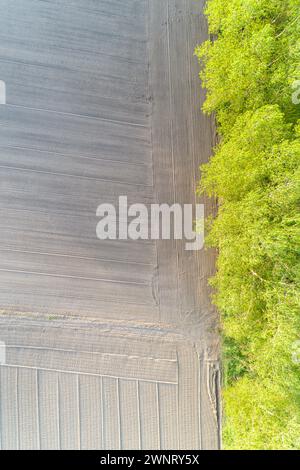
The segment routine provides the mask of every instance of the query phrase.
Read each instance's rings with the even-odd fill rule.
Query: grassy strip
[[[225,383],[223,392],[225,409],[224,446],[228,449],[300,449],[300,344],[297,364],[297,342],[300,338],[299,284],[300,280],[300,218],[299,213],[300,189],[300,90],[300,53],[300,0],[208,0],[206,12],[211,35],[218,39],[208,41],[195,50],[203,68],[201,76],[208,95],[203,110],[208,113],[216,112],[220,141],[210,162],[203,166],[199,191],[218,198],[220,207],[218,217],[209,223],[209,244],[218,248],[217,274],[212,282],[215,287],[215,302],[221,312],[224,338]]]

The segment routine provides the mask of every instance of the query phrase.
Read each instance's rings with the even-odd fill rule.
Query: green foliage
[[[204,107],[205,112],[215,112],[219,127],[220,141],[210,162],[203,166],[199,191],[219,199],[219,214],[210,227],[208,243],[218,249],[217,273],[212,282],[215,288],[215,301],[221,312],[224,334],[225,383],[224,388],[225,418],[224,443],[226,448],[259,449],[300,449],[300,365],[292,362],[292,344],[300,338],[300,214],[300,106],[292,103],[292,83],[300,77],[300,0],[210,0],[207,5],[210,33],[218,36],[195,49],[203,68],[200,75],[207,90],[207,97]]]
[[[217,111],[218,122],[224,134],[229,133],[237,117],[246,110],[253,110],[268,104],[280,104],[285,110],[287,115],[291,113],[290,119],[294,121],[300,118],[300,112],[291,104],[291,84],[300,77],[300,65],[299,61],[300,51],[300,31],[299,0],[209,0],[207,8],[207,13],[209,20],[211,34],[218,34],[218,39],[214,41],[208,41],[196,50],[197,55],[205,64],[205,68],[201,76],[205,86],[208,90],[208,94],[204,109],[209,112]]]
[[[242,345],[229,336],[225,336],[223,342],[223,369],[224,377],[223,379],[226,386],[234,384],[237,379],[249,372],[249,368],[246,355],[243,354],[242,349]]]
[[[273,449],[290,450],[294,450],[299,448],[300,425],[298,420],[299,412],[299,405],[296,401],[273,382],[269,383],[265,381],[261,383],[257,380],[247,376],[243,376],[234,386],[226,388],[224,392],[224,398],[226,405],[227,412],[223,437],[226,444],[226,448],[230,450],[239,449],[243,450],[254,449],[275,450]]]

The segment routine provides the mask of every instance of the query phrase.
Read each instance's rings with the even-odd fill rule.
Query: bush
[[[292,344],[300,338],[299,290],[300,276],[300,218],[299,214],[300,188],[300,106],[292,103],[292,85],[296,79],[300,79],[300,21],[298,0],[209,0],[207,7],[210,33],[217,36],[196,49],[202,67],[201,76],[208,93],[203,111],[215,112],[220,136],[220,141],[210,162],[201,168],[202,175],[198,190],[219,199],[219,214],[210,226],[208,243],[218,249],[217,273],[212,282],[216,292],[214,299],[222,315],[226,372],[224,395],[225,412],[224,445],[228,448],[259,449],[300,448],[300,365],[292,362]]]

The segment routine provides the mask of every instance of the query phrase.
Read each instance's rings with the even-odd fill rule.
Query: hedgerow
[[[223,333],[224,387],[224,447],[230,449],[300,449],[300,358],[294,350],[300,339],[300,229],[299,203],[300,198],[300,106],[295,89],[300,79],[300,0],[209,0],[206,9],[211,39],[195,50],[202,66],[200,74],[207,92],[204,112],[215,113],[218,127],[219,142],[209,163],[202,166],[199,190],[219,200],[219,214],[209,225],[208,243],[218,249],[217,272],[212,282],[215,289],[214,300],[221,313]]]

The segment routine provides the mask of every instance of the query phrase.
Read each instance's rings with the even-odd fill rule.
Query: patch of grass
[[[219,199],[219,213],[209,228],[208,243],[218,249],[217,273],[212,282],[216,292],[214,300],[221,313],[224,338],[224,406],[225,410],[224,447],[231,449],[300,449],[300,364],[292,360],[293,345],[300,337],[300,104],[293,103],[292,97],[295,81],[300,79],[300,21],[298,0],[209,0],[207,6],[210,33],[218,38],[197,48],[196,53],[202,65],[201,78],[208,91],[204,112],[215,112],[220,136],[220,141],[209,163],[201,168],[202,175],[198,191]]]

